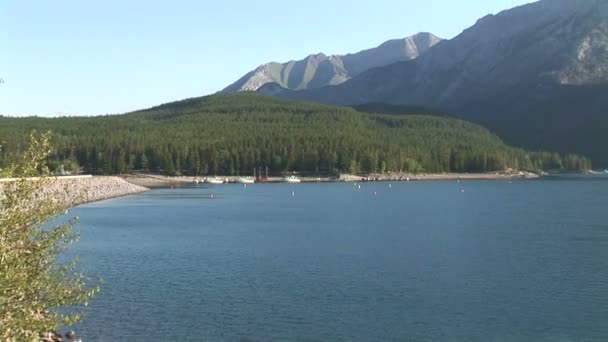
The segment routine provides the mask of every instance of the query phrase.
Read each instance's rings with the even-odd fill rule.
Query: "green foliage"
[[[580,157],[569,158],[567,163],[558,155],[559,162],[548,162],[554,158],[543,153],[532,153],[508,147],[495,135],[478,125],[447,117],[423,115],[387,115],[362,113],[350,108],[276,99],[255,93],[241,93],[189,99],[123,115],[71,118],[0,118],[0,141],[5,141],[6,151],[0,153],[0,165],[23,151],[25,138],[31,129],[47,130],[52,129],[56,135],[57,152],[53,157],[59,161],[74,160],[88,173],[101,174],[121,173],[136,170],[146,170],[173,175],[252,174],[254,168],[269,166],[271,174],[279,174],[287,170],[308,174],[329,174],[352,171],[363,173],[378,171],[445,172],[478,172],[510,169],[535,170],[567,166],[577,169],[588,168],[589,161]],[[365,110],[384,108],[378,104]]]
[[[75,219],[69,221],[49,229],[44,225],[64,210],[66,203],[62,202],[61,197],[43,191],[50,181],[46,158],[52,153],[49,133],[41,135],[32,134],[29,141],[29,147],[17,160],[1,171],[1,176],[18,178],[16,181],[0,182],[0,341],[26,341],[37,340],[41,333],[50,331],[61,325],[73,324],[80,319],[79,313],[58,313],[52,309],[56,308],[84,303],[97,292],[98,288],[88,288],[84,277],[75,271],[76,262],[57,263],[57,258],[77,236],[72,230]],[[25,177],[38,177],[34,179]]]
[[[352,108],[360,112],[375,114],[376,113],[399,115],[427,115],[442,116],[447,117],[448,115],[439,111],[419,106],[412,106],[398,105],[383,103],[367,103],[352,106]]]

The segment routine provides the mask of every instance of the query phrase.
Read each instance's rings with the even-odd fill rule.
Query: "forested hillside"
[[[269,166],[271,174],[279,174],[287,170],[310,174],[334,174],[340,172],[362,173],[395,171],[430,172],[476,172],[500,170],[511,168],[526,170],[551,169],[590,169],[590,161],[574,155],[562,156],[555,153],[532,153],[508,147],[496,136],[478,125],[447,117],[423,115],[393,115],[362,113],[350,108],[276,99],[255,93],[240,93],[189,99],[123,115],[87,117],[41,118],[37,117],[21,118],[0,117],[0,166],[24,150],[27,137],[32,130],[53,130],[57,152],[52,163],[56,167],[62,164],[73,171],[82,166],[84,172],[99,174],[116,174],[136,170],[189,175],[220,175],[251,174],[254,167]]]

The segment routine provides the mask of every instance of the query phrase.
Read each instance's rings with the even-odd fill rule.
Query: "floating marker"
[[[462,194],[463,193],[466,191],[463,189],[460,190]]]
[[[391,188],[392,188],[392,184],[389,183],[388,187]]]
[[[359,185],[358,188],[361,189],[361,185]]]
[[[377,192],[374,192],[374,196],[378,195],[377,194]]]
[[[210,197],[212,200],[214,198],[214,194],[210,194],[209,198]]]
[[[292,191],[292,197],[295,197],[295,191]]]

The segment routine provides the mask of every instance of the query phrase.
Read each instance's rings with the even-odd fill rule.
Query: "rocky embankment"
[[[62,177],[46,179],[41,186],[39,198],[52,198],[66,204],[64,206],[74,206],[80,204],[98,201],[111,198],[144,192],[149,190],[148,188],[130,183],[119,177],[107,176],[97,176],[93,177]],[[11,181],[4,181],[0,183],[0,197],[3,191],[11,188]]]
[[[74,205],[91,202],[143,192],[150,190],[148,188],[130,183],[119,177],[107,176],[97,176],[95,177],[67,180],[57,179],[51,183],[52,190],[64,195],[69,204]]]

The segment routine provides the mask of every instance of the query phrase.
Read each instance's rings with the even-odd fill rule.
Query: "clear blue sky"
[[[270,61],[284,61],[301,58],[311,53],[348,53],[375,46],[388,39],[403,37],[422,31],[428,31],[445,38],[451,38],[483,16],[533,1],[525,0],[319,0],[293,1],[263,0],[184,1],[124,0],[84,1],[80,0],[1,0],[0,5],[0,77],[5,81],[0,86],[0,115],[71,115],[121,113],[184,98],[205,95],[220,90],[260,64]]]

